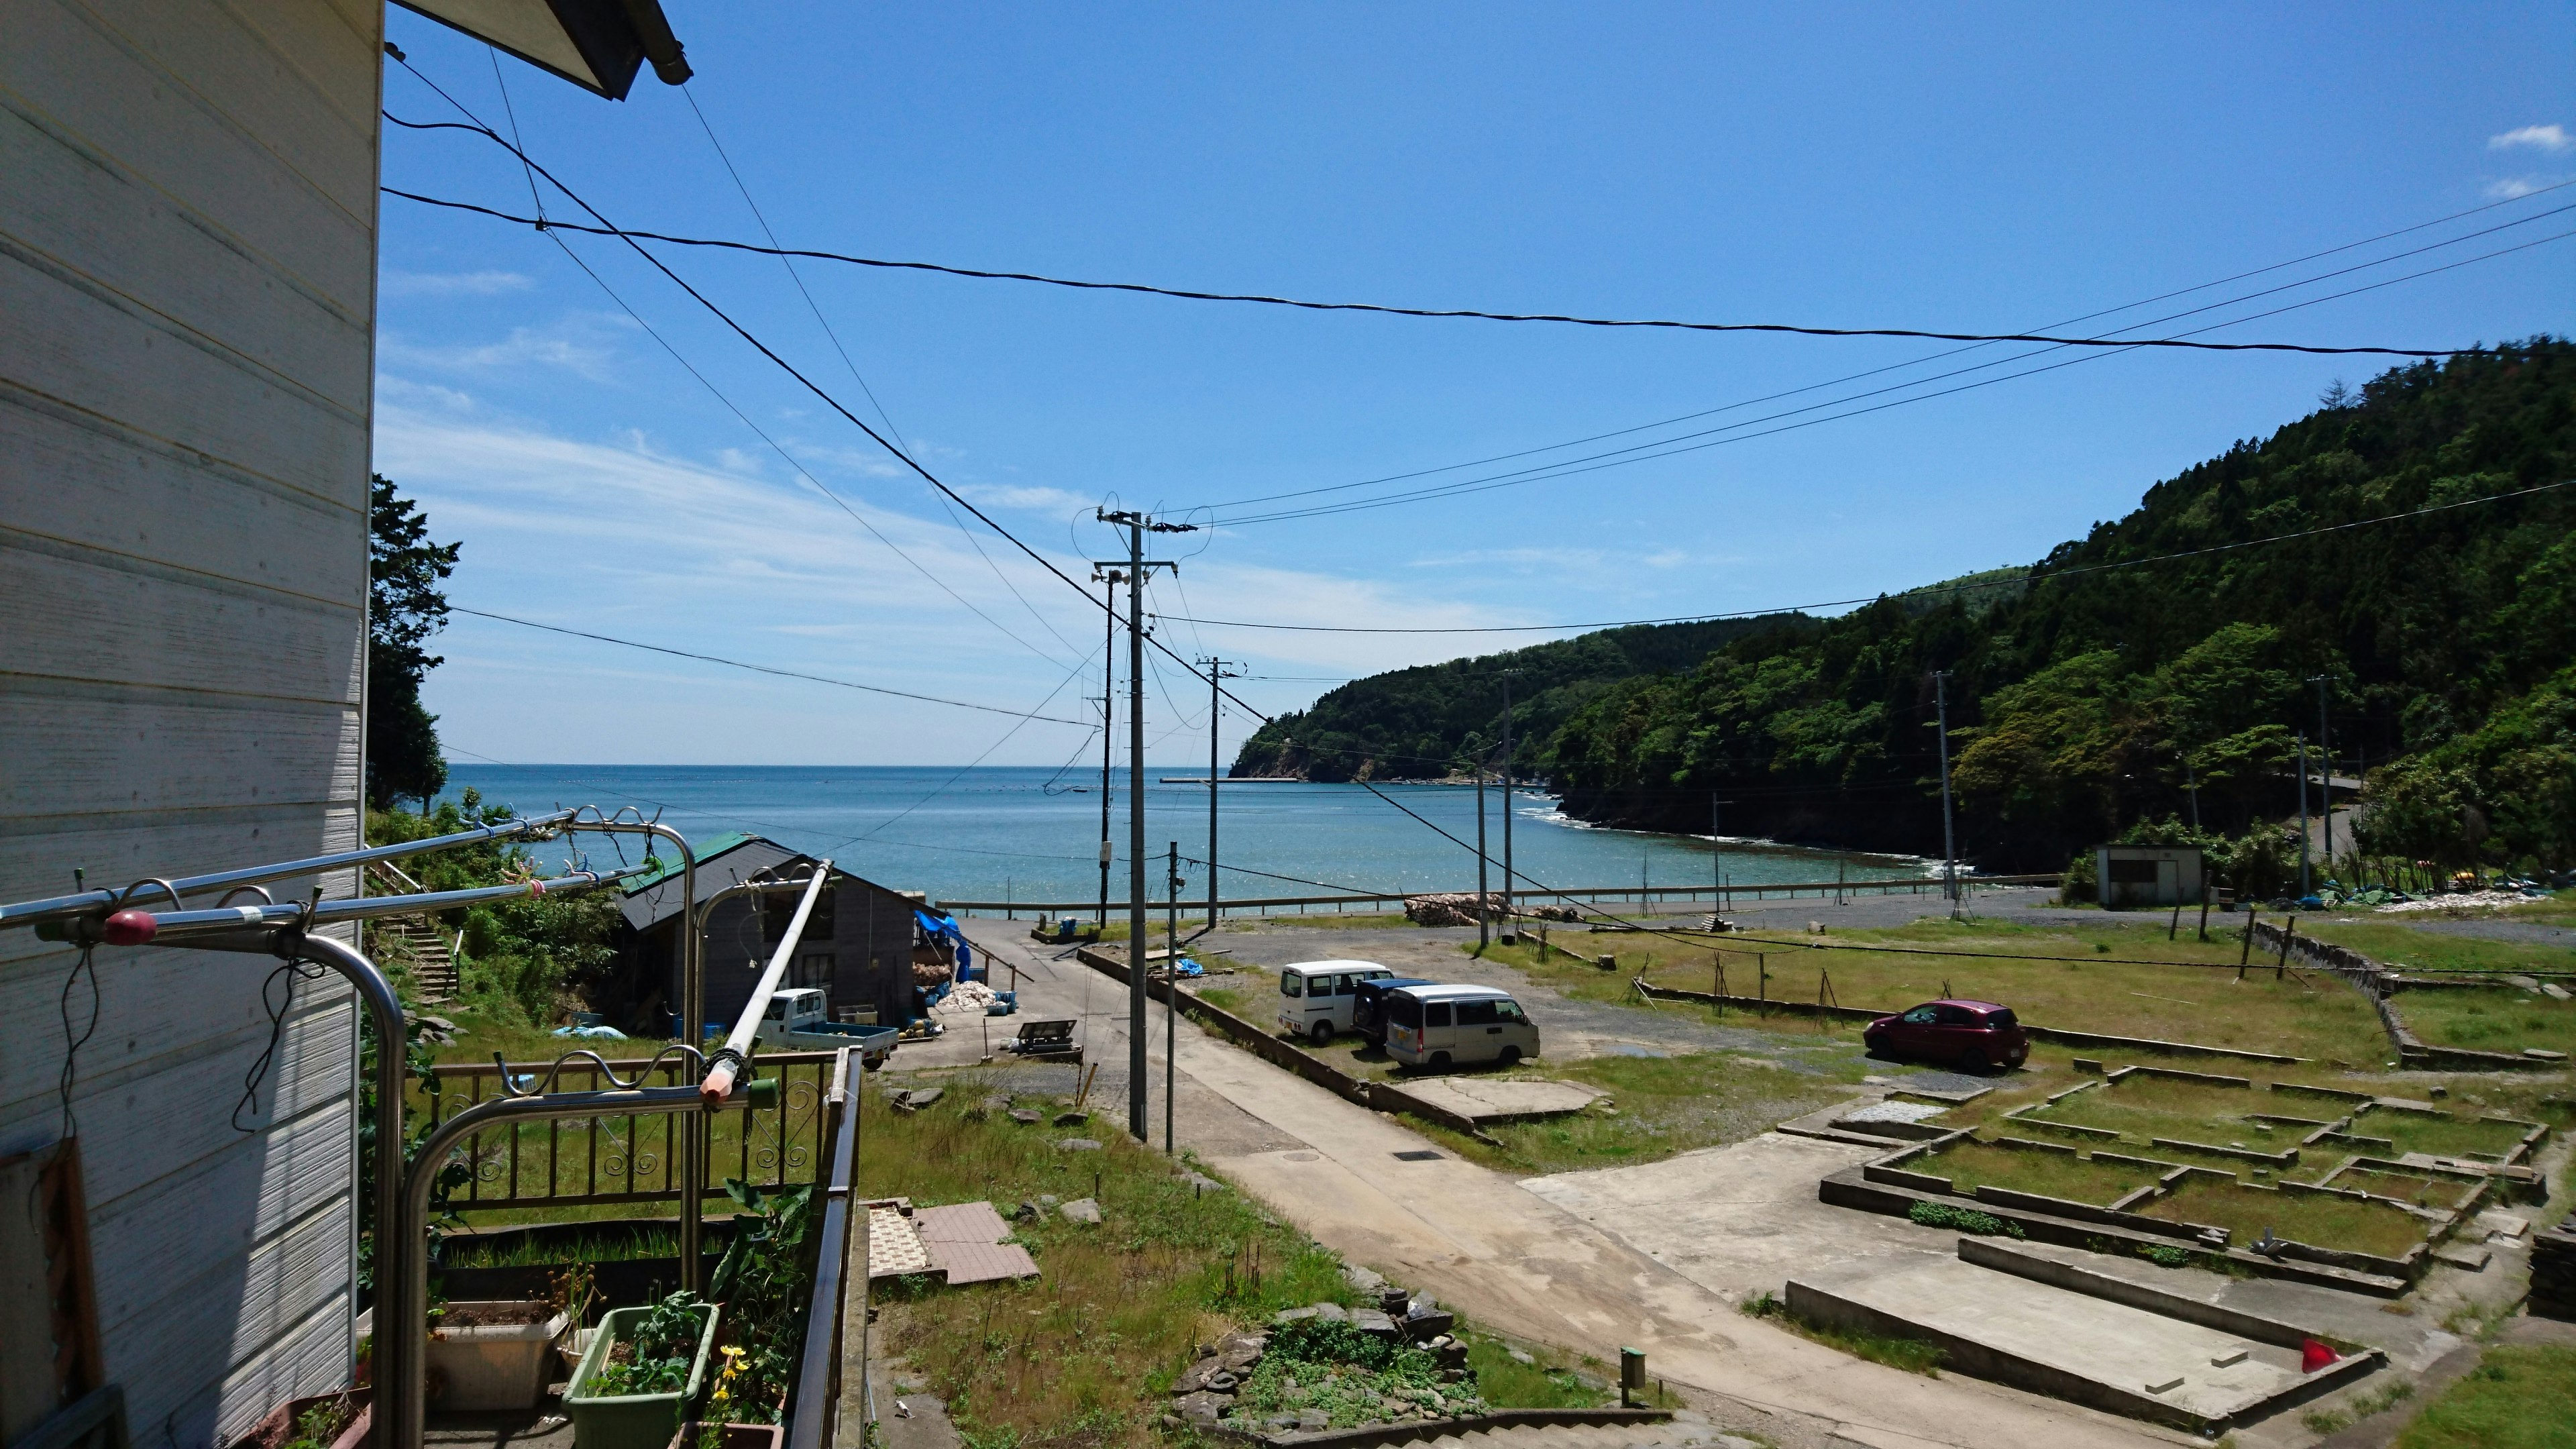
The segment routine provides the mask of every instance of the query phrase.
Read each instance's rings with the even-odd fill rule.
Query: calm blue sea
[[[582,804],[641,807],[694,841],[732,830],[763,835],[893,888],[924,890],[934,899],[1084,901],[1098,893],[1099,779],[1040,768],[459,765],[451,766],[449,798],[469,788],[526,812]],[[1221,786],[1219,851],[1224,898],[1372,891],[1473,890],[1476,856],[1360,786],[1291,783]],[[1706,884],[1717,866],[1709,839],[1590,828],[1562,818],[1547,797],[1515,796],[1514,857],[1525,888]],[[1725,841],[1722,866],[1730,883],[1832,880],[1840,866],[1855,879],[1914,878],[1933,868],[1914,858],[1849,855],[1748,841]],[[1161,856],[1170,841],[1189,859],[1207,856],[1207,793],[1204,785],[1157,783],[1149,772],[1145,801],[1155,895],[1162,895]],[[1381,785],[1386,795],[1472,846],[1476,830],[1474,790],[1436,785]],[[1128,795],[1123,775],[1112,784],[1113,899],[1124,896]],[[1488,789],[1488,846],[1498,863],[1502,852],[1499,789]],[[1183,897],[1205,899],[1204,869],[1185,864]],[[595,862],[614,864],[618,855],[598,837],[583,838]],[[564,859],[561,843],[539,848],[555,861]]]

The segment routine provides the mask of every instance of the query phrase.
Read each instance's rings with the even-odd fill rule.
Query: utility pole
[[[1936,728],[1940,766],[1944,835],[1944,870],[1945,890],[1954,920],[1960,914],[1957,885],[1953,802],[1947,748],[1946,701],[1946,682],[1950,675],[1949,671],[1936,671],[1933,675],[1936,686]]]
[[[1220,717],[1223,679],[1241,675],[1227,673],[1221,659],[1212,657],[1201,661],[1208,667],[1211,690],[1209,746],[1210,751],[1207,866],[1208,932],[1215,932],[1219,921],[1218,844],[1219,739],[1218,722]]]
[[[2191,812],[2193,829],[2197,833],[2201,828],[2201,820],[2198,808],[2196,773],[2192,765],[2188,750],[2184,748],[2181,752],[2186,771],[2187,791]]]
[[[2328,699],[2329,676],[2322,674],[2311,679],[2318,689],[2320,780],[2319,803],[2323,824],[2323,852],[2325,869],[2333,870],[2333,835],[2331,805],[2331,781],[2332,759],[2329,728]]]
[[[1109,873],[1113,858],[1111,827],[1111,774],[1114,733],[1116,588],[1126,577],[1119,569],[1094,569],[1093,582],[1104,582],[1107,605],[1104,611],[1104,677],[1101,784],[1101,821],[1099,843],[1099,900],[1096,924],[1105,936]]]
[[[1477,912],[1480,956],[1490,945],[1489,895],[1485,792],[1485,762],[1480,758],[1476,763],[1475,795],[1477,820],[1476,825],[1478,863],[1477,888]]]
[[[1730,803],[1719,799],[1716,791],[1712,790],[1710,797],[1710,813],[1712,845],[1713,894],[1712,899],[1712,933],[1718,930],[1724,904],[1723,892],[1725,880],[1723,868],[1723,853],[1719,830],[1720,806]]]
[[[1508,939],[1517,940],[1517,919],[1514,907],[1515,885],[1512,808],[1514,769],[1512,741],[1511,680],[1518,670],[1507,669],[1500,671],[1503,692],[1502,751],[1503,756],[1501,809],[1502,813],[1504,882],[1502,905],[1505,913],[1505,932]]]
[[[2308,757],[2307,744],[2303,731],[2298,737],[2298,797],[2300,892],[2301,899],[2311,893],[2310,876],[2310,849],[2308,829]]]
[[[1147,942],[1149,901],[1145,862],[1144,632],[1142,617],[1142,584],[1148,568],[1177,568],[1176,563],[1144,558],[1144,533],[1192,531],[1195,526],[1157,522],[1142,512],[1095,510],[1096,520],[1128,528],[1129,558],[1098,564],[1102,568],[1125,567],[1128,590],[1130,649],[1130,695],[1129,728],[1131,791],[1129,814],[1129,1129],[1138,1142],[1150,1141],[1147,1116]]]
[[[1174,1126],[1176,1091],[1176,1026],[1178,967],[1177,899],[1182,877],[1178,869],[1177,840],[1169,843],[1167,895],[1166,1013],[1166,1072],[1165,1117],[1166,1155],[1174,1155]]]

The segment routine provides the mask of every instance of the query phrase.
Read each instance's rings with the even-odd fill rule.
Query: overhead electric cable
[[[1374,486],[1462,470],[1565,449],[1691,421],[1836,386],[1977,351],[1993,344],[1981,342],[1802,386],[1653,422],[1596,434],[1560,443],[1519,450],[1469,461],[1357,481],[1234,499],[1206,506],[1212,508],[1237,507]],[[2233,305],[2401,260],[2411,256],[2455,246],[2474,239],[2576,209],[2576,204],[2569,204],[2362,263],[2115,329],[2108,337],[2185,318],[2224,306]],[[2301,264],[2380,241],[2528,199],[2527,196],[2494,203],[2304,257],[2114,307],[2049,324],[2040,331],[2093,320]],[[1868,392],[1847,395],[1842,401],[1850,401],[2010,364],[2054,349],[2036,348],[2026,352]],[[1666,443],[1704,434],[1686,434],[1662,440]],[[2546,189],[2553,190],[2576,184],[2576,180]],[[1795,416],[1801,410],[1771,416],[1775,417]],[[1757,420],[1733,426],[1752,426]],[[1662,446],[1653,442],[1638,447]]]
[[[2140,346],[2213,351],[2261,351],[2324,355],[2375,355],[2423,358],[2446,357],[2474,349],[2319,345],[2279,342],[2224,343],[2173,339],[2126,340],[2014,332],[1986,333],[1886,327],[1844,328],[1769,322],[1702,322],[1668,319],[1609,318],[1547,313],[1514,313],[1473,309],[1431,309],[1369,303],[1316,301],[1264,295],[1209,292],[1139,284],[1075,280],[1025,273],[965,268],[922,262],[877,259],[820,250],[765,247],[743,242],[618,229],[601,218],[599,228],[552,220],[543,225],[669,244],[828,260],[868,267],[929,272],[979,279],[1021,281],[1078,289],[1127,292],[1190,300],[1262,304],[1307,310],[1369,313],[1404,317],[1728,333],[1764,333],[1843,338],[1880,337],[1971,342],[2021,342],[2090,347]],[[383,186],[385,193],[423,204],[476,213],[521,225],[538,226],[539,220],[473,204]]]
[[[2036,349],[2013,358],[1754,419],[1701,432],[1487,477],[1354,501],[1214,520],[1210,526],[1218,527],[1326,516],[1469,494],[1589,473],[1757,439],[1897,408],[2120,355],[2118,351],[2089,353],[2004,375],[1754,432],[1736,431],[1846,402],[2040,355],[2055,349]],[[2202,333],[2394,285],[2575,237],[2575,229],[2465,259],[2195,329]],[[1688,437],[1709,439],[1674,447]],[[1710,433],[1730,433],[1734,436],[1710,438]]]
[[[781,252],[777,258],[841,360],[897,443],[910,447],[881,401],[856,365],[854,359],[804,282],[792,258]],[[695,98],[691,87],[682,92],[711,146],[772,248],[778,248],[778,238]],[[1069,650],[1076,648],[1027,600],[950,508],[943,505],[944,513],[990,572],[1039,624]]]
[[[676,273],[630,235],[620,230],[540,163],[535,162],[486,125],[410,122],[388,112],[380,112],[396,125],[415,130],[457,130],[479,135],[524,161],[607,230],[603,234],[614,235],[761,354],[916,474],[1062,581],[1089,605],[1115,615],[1114,605],[1092,596],[1090,591],[923,466],[916,458],[875,430]],[[1219,684],[1215,687],[1255,717],[1267,722],[1270,717]],[[1145,641],[1199,678],[1197,671],[1160,641]],[[418,71],[403,60],[406,69]]]
[[[1788,615],[1810,610],[1863,605],[1882,599],[1898,599],[1925,594],[2003,589],[2096,572],[2174,561],[2335,533],[2552,491],[2576,482],[2571,479],[2332,525],[2141,558],[2045,570],[2037,566],[2021,579],[1963,581],[1926,585],[1894,593],[1738,611],[1621,620],[1505,626],[1349,626],[1297,624],[1159,615],[1154,617],[1213,626],[1293,632],[1372,634],[1474,634],[1577,631]]]
[[[1061,662],[1019,636],[965,597],[938,575],[916,560],[818,478],[709,379],[639,313],[559,236],[549,226],[544,232],[566,257],[596,285],[676,362],[744,425],[782,458],[793,472],[847,514],[873,537],[935,586],[996,630],[1055,667],[1062,667]],[[480,127],[484,126],[479,117],[443,89],[421,76],[422,80],[459,112]],[[533,192],[535,183],[533,173],[537,168],[522,155],[521,160]],[[405,67],[420,74],[405,61]]]
[[[1034,720],[1096,729],[1092,722],[1021,712],[1004,707],[933,696],[706,654],[450,604],[452,612],[543,631],[786,678],[791,678],[859,691],[1009,716],[1023,723]]]

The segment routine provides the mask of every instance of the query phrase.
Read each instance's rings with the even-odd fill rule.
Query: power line
[[[1591,630],[1779,616],[1785,620],[1808,610],[1864,605],[1883,599],[1903,599],[1929,594],[2010,588],[2090,573],[2186,559],[2324,535],[2547,492],[2576,484],[2573,479],[2339,524],[2153,556],[2042,571],[2039,565],[2023,578],[1925,585],[1902,592],[1741,611],[1624,620],[1511,626],[1342,626],[1291,624],[1160,615],[1155,617],[1214,626],[1297,632],[1376,634],[1478,634]]]
[[[1589,473],[1744,442],[1872,414],[2120,355],[2119,351],[2089,353],[2017,372],[1753,432],[1738,430],[1870,397],[2040,355],[2049,349],[2038,349],[2012,358],[1716,428],[1582,458],[1369,499],[1213,520],[1209,526],[1231,526],[1325,516],[1458,496]],[[2195,333],[2220,329],[2402,283],[2575,237],[2576,231],[2569,231],[2423,270],[2194,329]],[[1710,439],[1671,447],[1690,438]],[[1734,433],[1732,437],[1710,437],[1716,433]]]
[[[1091,723],[882,687],[575,629],[452,604],[452,612],[579,638],[787,678],[791,678],[865,692],[1009,716],[1023,723],[1033,720],[1092,728]]]
[[[1573,447],[1673,425],[1799,395],[1975,351],[1992,344],[1978,343],[1810,384],[1654,422],[1619,429],[1553,444],[1447,465],[1353,482],[1229,500],[1210,507],[1235,507],[1362,488],[1473,468]],[[2380,266],[2426,252],[2444,249],[2486,235],[2524,225],[2576,208],[2572,206],[2561,206],[2493,226],[2344,268],[2115,329],[2111,336],[2189,317],[2224,306],[2228,306]],[[2048,325],[2058,327],[2085,322],[2279,270],[2460,219],[2499,207],[2516,204],[2537,193],[2500,201],[2310,255],[2111,308]],[[1914,387],[2011,363],[2050,350],[2044,348],[1863,393],[1848,395],[1839,401],[1852,401],[1886,392]],[[1707,433],[1682,435],[1638,447],[1655,447]],[[1772,415],[1772,418],[1794,416],[1813,407]],[[1757,419],[1733,427],[1752,426],[1764,419]],[[2548,190],[2576,184],[2572,180]],[[1816,406],[1835,406],[1830,402]]]
[[[925,481],[1012,544],[1094,607],[1115,615],[1114,605],[1092,598],[1087,589],[927,469],[907,451],[880,434],[671,269],[632,236],[615,228],[603,215],[546,169],[484,124],[410,122],[387,112],[380,112],[388,120],[409,130],[459,130],[481,136],[518,157],[596,220],[606,235],[614,235],[766,358]],[[1268,723],[1269,716],[1218,683],[1217,688],[1253,716]],[[1199,678],[1197,671],[1160,641],[1149,638],[1146,642]],[[402,61],[406,69],[418,75],[417,69]]]
[[[474,213],[530,227],[557,227],[670,244],[817,259],[875,268],[921,271],[977,279],[1018,281],[1084,290],[1118,291],[1187,300],[1259,304],[1317,311],[1355,312],[1421,318],[1728,333],[1767,333],[1839,338],[1880,337],[1969,342],[2022,342],[2085,347],[2154,347],[2195,350],[2285,352],[2318,355],[2373,355],[2424,358],[2448,357],[2473,348],[2340,347],[2278,342],[2221,343],[2179,339],[2120,340],[2027,333],[1977,333],[1889,327],[1837,328],[1797,324],[1606,318],[1547,313],[1513,313],[1472,309],[1429,309],[1370,303],[1320,301],[1255,294],[1220,293],[1137,284],[1066,279],[1037,274],[965,268],[925,262],[878,259],[820,250],[767,247],[742,242],[617,229],[604,223],[599,228],[519,216],[488,207],[384,187],[385,193],[424,204]]]

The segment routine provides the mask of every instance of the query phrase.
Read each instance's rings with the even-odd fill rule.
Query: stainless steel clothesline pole
[[[487,841],[542,833],[570,821],[578,812],[566,809],[548,815],[511,820],[442,836],[164,880],[153,878],[137,884],[152,887],[157,897],[164,885],[173,897],[186,897],[436,851]],[[123,890],[87,890],[64,896],[0,905],[0,927],[24,925],[109,910],[136,899],[130,886]]]
[[[237,931],[319,926],[395,915],[424,914],[491,901],[542,895],[550,891],[584,890],[615,882],[641,872],[642,866],[611,873],[579,872],[499,886],[395,896],[364,897],[314,902],[276,902],[184,910],[125,909],[98,921],[74,919],[39,927],[40,936],[83,944],[134,945]]]

